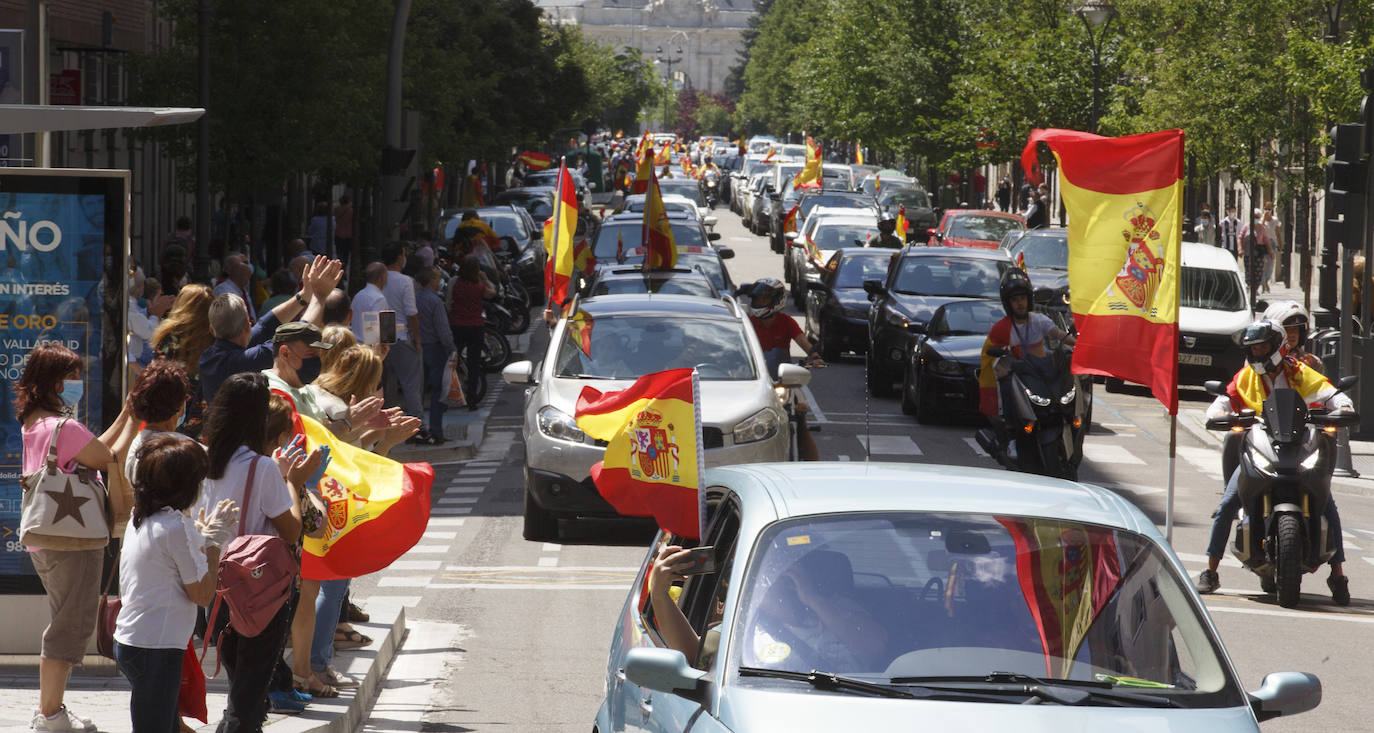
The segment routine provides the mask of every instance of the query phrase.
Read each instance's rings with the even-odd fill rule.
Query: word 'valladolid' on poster
[[[0,593],[39,593],[43,591],[18,535],[21,514],[22,428],[14,409],[14,390],[31,349],[45,342],[59,342],[76,352],[82,358],[85,389],[73,415],[97,435],[116,418],[122,401],[124,372],[125,275],[128,255],[128,171],[8,168],[0,172]]]

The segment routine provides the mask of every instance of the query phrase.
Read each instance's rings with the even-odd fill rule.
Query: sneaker
[[[324,670],[314,672],[320,681],[327,685],[337,688],[355,688],[360,685],[359,681],[344,673],[340,672],[332,666]]]
[[[1327,579],[1327,584],[1332,593],[1332,599],[1335,604],[1341,606],[1348,606],[1351,600],[1348,577],[1331,575]]]
[[[1212,570],[1203,570],[1199,575],[1195,587],[1198,593],[1203,594],[1209,594],[1215,592],[1219,587],[1219,576],[1217,572]]]
[[[288,694],[292,696],[296,700],[306,705],[310,704],[313,700],[313,696],[309,694],[293,688],[294,689],[288,691]]]
[[[292,694],[284,691],[269,691],[268,696],[270,704],[270,712],[274,713],[289,714],[298,714],[304,712],[306,705]]]
[[[97,726],[90,720],[79,717],[63,704],[55,716],[49,718],[36,709],[31,724],[32,729],[38,731],[75,731],[92,732],[98,730]]]

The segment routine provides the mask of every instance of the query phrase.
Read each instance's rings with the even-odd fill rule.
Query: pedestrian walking
[[[1236,207],[1232,204],[1228,204],[1225,209],[1225,214],[1217,225],[1217,233],[1219,245],[1234,256],[1239,258],[1239,233],[1242,225],[1236,214]]]
[[[1264,224],[1262,209],[1256,208],[1252,211],[1254,226],[1249,223],[1242,225],[1239,235],[1239,242],[1242,249],[1241,255],[1244,259],[1248,282],[1252,293],[1263,293],[1268,291],[1270,267],[1274,259],[1274,243],[1271,237],[1271,229]]]
[[[1211,213],[1207,206],[1203,204],[1197,218],[1197,223],[1193,229],[1195,241],[1214,246],[1216,245],[1216,227],[1212,220]]]
[[[1028,229],[1044,228],[1048,223],[1048,217],[1047,204],[1039,189],[1030,188],[1028,206],[1022,213]]]
[[[1012,186],[1009,178],[1004,176],[999,183],[995,194],[995,198],[999,211],[1006,212],[1011,211]]]

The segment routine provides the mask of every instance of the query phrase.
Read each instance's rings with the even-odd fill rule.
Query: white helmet
[[[1282,326],[1298,325],[1299,333],[1297,345],[1300,349],[1305,345],[1310,327],[1310,316],[1304,307],[1295,301],[1288,300],[1274,302],[1268,306],[1263,314],[1263,318],[1274,321]]]

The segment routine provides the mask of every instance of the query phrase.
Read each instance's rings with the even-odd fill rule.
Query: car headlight
[[[904,314],[892,309],[886,309],[884,312],[884,319],[890,324],[905,329],[909,323],[909,319]]]
[[[1029,389],[1025,389],[1025,393],[1029,399],[1034,405],[1042,407],[1047,406],[1051,403],[1051,399],[1044,397],[1032,393]]]
[[[760,441],[767,439],[777,434],[780,422],[777,413],[769,408],[765,408],[737,424],[733,431],[733,440],[736,445]]]
[[[575,419],[571,416],[552,406],[545,406],[537,412],[537,422],[540,432],[552,438],[577,443],[584,443],[587,435],[577,427]]]
[[[1076,398],[1076,385],[1073,385],[1059,400],[1061,405],[1068,405]]]
[[[929,367],[932,373],[949,376],[960,376],[962,373],[962,367],[956,362],[944,359],[938,359],[930,362]]]

